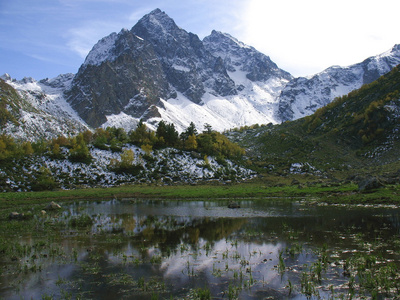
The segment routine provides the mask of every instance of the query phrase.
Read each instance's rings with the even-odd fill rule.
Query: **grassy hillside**
[[[275,126],[269,125],[257,128],[227,133],[231,139],[248,149],[249,162],[260,171],[280,175],[293,172],[333,175],[343,177],[351,175],[370,173],[393,172],[400,168],[399,155],[400,144],[398,137],[400,126],[400,67],[398,66],[389,73],[376,81],[335,100],[328,105],[316,111],[313,115],[294,121]]]
[[[5,82],[4,80],[0,79],[0,129],[4,129],[8,122],[17,126],[22,126],[24,129],[24,121],[21,122],[21,110],[28,112],[39,114],[44,113],[35,107],[28,101],[24,95],[20,95],[15,88]]]
[[[21,99],[18,94],[16,90],[9,85],[5,83],[1,78],[0,81],[0,129],[4,127],[8,122],[13,122],[16,126],[18,123],[16,117],[18,113],[18,108],[21,102]]]

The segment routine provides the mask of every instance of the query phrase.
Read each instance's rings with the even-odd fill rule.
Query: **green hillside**
[[[36,108],[27,100],[25,96],[20,96],[20,95],[15,88],[5,82],[4,80],[0,79],[0,129],[4,129],[7,123],[12,123],[17,126],[24,126],[22,121],[18,119],[21,117],[21,110],[27,112],[38,113],[42,112]]]
[[[18,113],[19,108],[21,100],[16,90],[9,85],[5,83],[1,78],[0,81],[0,129],[2,129],[9,121],[17,125],[18,123],[16,117]]]
[[[399,156],[400,143],[398,138],[400,126],[400,67],[396,66],[391,72],[375,81],[345,96],[336,99],[331,103],[316,111],[313,115],[294,121],[274,126],[268,125],[250,129],[229,132],[228,136],[248,150],[249,162],[259,171],[279,175],[294,172],[345,177],[352,175],[371,173],[394,172],[400,169]]]

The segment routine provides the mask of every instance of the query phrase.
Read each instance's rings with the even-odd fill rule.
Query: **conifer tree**
[[[129,135],[130,142],[137,145],[142,145],[145,141],[149,139],[149,132],[147,127],[143,122],[141,119],[138,124],[136,129],[131,131]]]
[[[197,133],[197,130],[194,123],[192,122],[191,122],[187,129],[183,132],[181,134],[181,138],[184,142],[190,137],[188,136],[195,135],[196,137]]]
[[[176,130],[174,124],[167,124],[162,120],[158,123],[158,127],[156,133],[159,143],[157,143],[161,146],[166,146],[173,147],[178,145],[179,138],[179,134]],[[162,139],[164,141],[164,145],[161,144]]]
[[[110,135],[111,134],[102,128],[97,128],[93,136],[93,140],[94,140],[93,144],[96,148],[104,150],[108,150],[108,146],[107,145],[109,141]]]
[[[58,143],[54,143],[52,146],[50,154],[51,157],[56,158],[62,158],[61,149],[59,144]]]
[[[17,156],[19,155],[19,153],[17,145],[13,137],[9,136],[3,133],[0,137],[0,160],[2,160]]]
[[[204,123],[204,129],[203,133],[211,134],[212,132],[212,126],[210,124],[206,123],[205,125]]]

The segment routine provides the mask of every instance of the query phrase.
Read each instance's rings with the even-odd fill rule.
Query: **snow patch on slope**
[[[38,138],[52,138],[58,135],[74,135],[81,131],[88,129],[85,123],[71,107],[63,95],[64,90],[70,86],[74,76],[73,74],[64,74],[52,79],[45,79],[38,82],[32,78],[25,78],[19,81],[10,78],[5,82],[13,87],[25,101],[25,106],[20,108],[20,120],[21,125],[17,126],[13,124],[9,123],[4,130],[5,133],[19,139],[34,140]]]
[[[309,81],[305,83],[310,90],[304,89],[304,85],[293,86],[291,92],[295,91],[297,94],[295,103],[291,108],[293,112],[293,119],[298,119],[311,114],[320,107],[324,106],[337,97],[339,97],[349,93],[354,90],[360,88],[362,85],[362,70],[356,69],[351,70],[348,68],[342,68],[334,66],[312,77]]]
[[[372,82],[388,72],[394,67],[400,64],[400,45],[395,45],[391,50],[376,56],[368,58],[362,62],[345,67],[337,66],[333,66],[313,76],[296,78],[290,81],[285,87],[279,97],[279,105],[276,113],[282,121],[293,120],[312,114],[319,108],[326,105],[336,98],[344,95],[354,90],[358,89],[364,84]]]
[[[194,156],[189,152],[184,152],[170,148],[151,152],[152,157],[150,161],[143,158],[144,152],[137,146],[130,145],[123,148],[123,150],[132,150],[135,155],[135,164],[144,166],[138,175],[126,174],[117,174],[111,171],[109,166],[112,160],[120,160],[120,153],[93,148],[89,150],[94,160],[89,164],[71,162],[67,159],[60,160],[42,156],[29,156],[23,161],[15,160],[13,170],[5,169],[0,165],[0,175],[4,180],[0,187],[0,191],[28,191],[32,188],[28,185],[34,181],[41,167],[48,168],[57,182],[64,190],[78,187],[92,187],[97,186],[106,187],[137,183],[149,183],[153,182],[166,183],[180,182],[185,183],[195,183],[199,181],[216,180],[222,180],[227,177],[239,180],[249,179],[255,175],[254,171],[241,167],[228,160],[225,166],[221,166],[214,158],[209,157],[209,166],[206,166],[204,160]],[[64,155],[68,155],[68,149],[62,148]]]
[[[126,114],[122,112],[117,115],[112,115],[106,116],[107,120],[101,127],[103,128],[112,127],[118,128],[122,128],[127,132],[136,128],[139,121],[138,119]]]
[[[238,95],[228,96],[217,96],[210,88],[203,96],[202,101],[199,105],[191,101],[181,93],[177,93],[177,97],[173,99],[160,99],[161,104],[157,109],[161,116],[148,119],[145,123],[150,130],[156,130],[159,121],[163,120],[169,123],[173,123],[178,132],[184,132],[192,121],[198,130],[202,131],[205,124],[210,124],[214,130],[221,132],[232,128],[257,124],[277,123],[279,121],[272,117],[278,104],[276,100],[278,95],[288,80],[272,78],[265,82],[254,82],[246,78],[244,71],[237,71],[230,74],[238,87],[239,85],[241,90]],[[140,119],[130,116],[123,112],[116,115],[107,116],[107,122],[102,125],[103,128],[110,127],[119,127],[123,128],[128,132],[135,129]]]
[[[114,45],[118,37],[117,33],[113,32],[108,36],[103,38],[97,42],[87,56],[83,65],[93,65],[98,66],[103,62],[110,59],[111,54],[112,56],[112,52],[114,49]]]
[[[206,93],[203,97],[203,102],[199,105],[194,103],[179,92],[177,99],[169,99],[168,101],[161,99],[164,108],[158,108],[163,120],[175,124],[178,131],[184,131],[192,121],[201,131],[206,123],[211,125],[213,129],[221,132],[236,127],[257,124],[277,123],[277,120],[272,117],[277,104],[276,97],[283,85],[283,81],[273,79],[269,82],[263,83],[260,82],[256,83],[244,78],[240,82],[246,85],[238,95],[222,97],[214,95],[210,92]],[[151,119],[150,123],[154,122],[157,119]]]

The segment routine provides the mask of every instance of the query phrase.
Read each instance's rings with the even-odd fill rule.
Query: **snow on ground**
[[[59,160],[50,158],[46,156],[33,156],[20,161],[15,161],[11,170],[0,168],[0,190],[28,191],[38,175],[39,170],[44,167],[49,169],[61,188],[68,189],[79,187],[104,187],[117,186],[122,184],[143,183],[158,183],[165,184],[181,182],[186,183],[195,183],[199,181],[218,180],[242,180],[251,178],[256,174],[252,171],[239,166],[228,160],[225,166],[219,165],[214,158],[210,157],[208,167],[201,155],[169,148],[152,152],[151,158],[146,158],[142,150],[135,146],[131,145],[123,148],[123,150],[132,150],[135,155],[135,164],[145,167],[138,175],[126,174],[115,174],[109,167],[112,160],[120,160],[120,153],[92,148],[90,151],[93,158],[92,162],[88,164],[72,162],[67,159]],[[63,153],[67,156],[69,151],[63,148]]]
[[[67,136],[76,134],[81,131],[88,129],[86,124],[77,114],[68,103],[63,95],[64,90],[70,86],[74,76],[73,74],[64,74],[52,79],[46,79],[38,81],[28,77],[18,81],[7,78],[6,83],[13,87],[25,101],[20,110],[19,126],[9,123],[4,130],[4,133],[11,135],[16,138],[30,140],[34,140],[40,137],[48,139],[58,135],[63,134]]]
[[[97,42],[87,56],[83,65],[85,66],[88,65],[100,65],[103,61],[108,60],[112,60],[112,51],[113,51],[115,47],[114,45],[118,37],[117,33],[113,32],[108,36],[103,38]]]
[[[123,128],[127,133],[128,131],[136,129],[137,125],[140,121],[138,119],[126,114],[122,112],[117,115],[112,115],[106,116],[107,120],[101,127],[104,128],[111,127],[119,128]]]
[[[52,79],[46,79],[41,81],[37,81],[31,78],[25,78],[19,81],[11,80],[7,81],[8,84],[15,88],[19,93],[32,103],[34,107],[41,109],[52,114],[57,117],[58,114],[62,117],[68,117],[78,122],[85,123],[72,108],[63,96],[63,92],[71,85],[74,75],[72,74],[64,74]]]
[[[198,130],[203,130],[205,123],[210,124],[214,130],[221,132],[233,128],[247,125],[277,123],[274,112],[278,104],[276,100],[286,81],[274,79],[266,82],[253,82],[246,78],[245,72],[237,71],[229,74],[236,84],[242,86],[242,90],[237,95],[229,96],[216,96],[209,90],[205,93],[201,104],[196,104],[186,98],[183,94],[179,93],[176,99],[161,100],[164,107],[159,109],[162,119],[170,123],[174,123],[178,131],[184,131],[192,121]],[[150,127],[154,123],[160,119],[158,118],[149,120]]]
[[[276,99],[286,82],[276,79],[265,82],[253,82],[246,78],[246,72],[240,71],[229,72],[231,77],[240,88],[238,95],[224,97],[213,94],[212,90],[208,89],[204,95],[202,103],[196,105],[179,92],[176,99],[160,100],[165,108],[158,108],[161,116],[147,120],[146,125],[152,130],[156,130],[158,122],[162,119],[169,123],[173,123],[179,132],[184,131],[192,121],[201,132],[206,124],[210,124],[213,129],[221,132],[233,128],[248,125],[258,124],[277,123],[273,116],[277,105]],[[10,79],[6,82],[14,87],[31,105],[33,109],[21,111],[24,126],[18,127],[11,125],[4,131],[18,138],[34,139],[25,132],[34,133],[42,137],[51,138],[58,134],[71,135],[89,128],[72,108],[63,96],[63,91],[68,89],[73,79],[74,74],[65,74],[52,79],[37,81],[31,78],[25,78],[20,81]],[[122,113],[107,116],[107,122],[101,126],[104,128],[109,127],[123,128],[128,132],[136,127],[140,119]],[[96,56],[87,58],[88,63],[94,64],[108,55],[102,49],[113,41],[113,35],[98,42],[94,48],[98,49]],[[177,64],[173,68],[183,68]],[[129,105],[134,105],[134,98]]]
[[[303,84],[293,89],[297,91],[296,96],[296,100],[291,107],[293,114],[293,119],[298,119],[311,114],[318,108],[326,105],[334,99],[349,93],[350,92],[361,87],[363,83],[362,70],[361,68],[356,68],[344,67],[344,68],[333,66],[313,76],[306,84],[313,87],[306,89]],[[336,80],[340,77],[340,81]],[[353,79],[357,77],[357,81]]]

